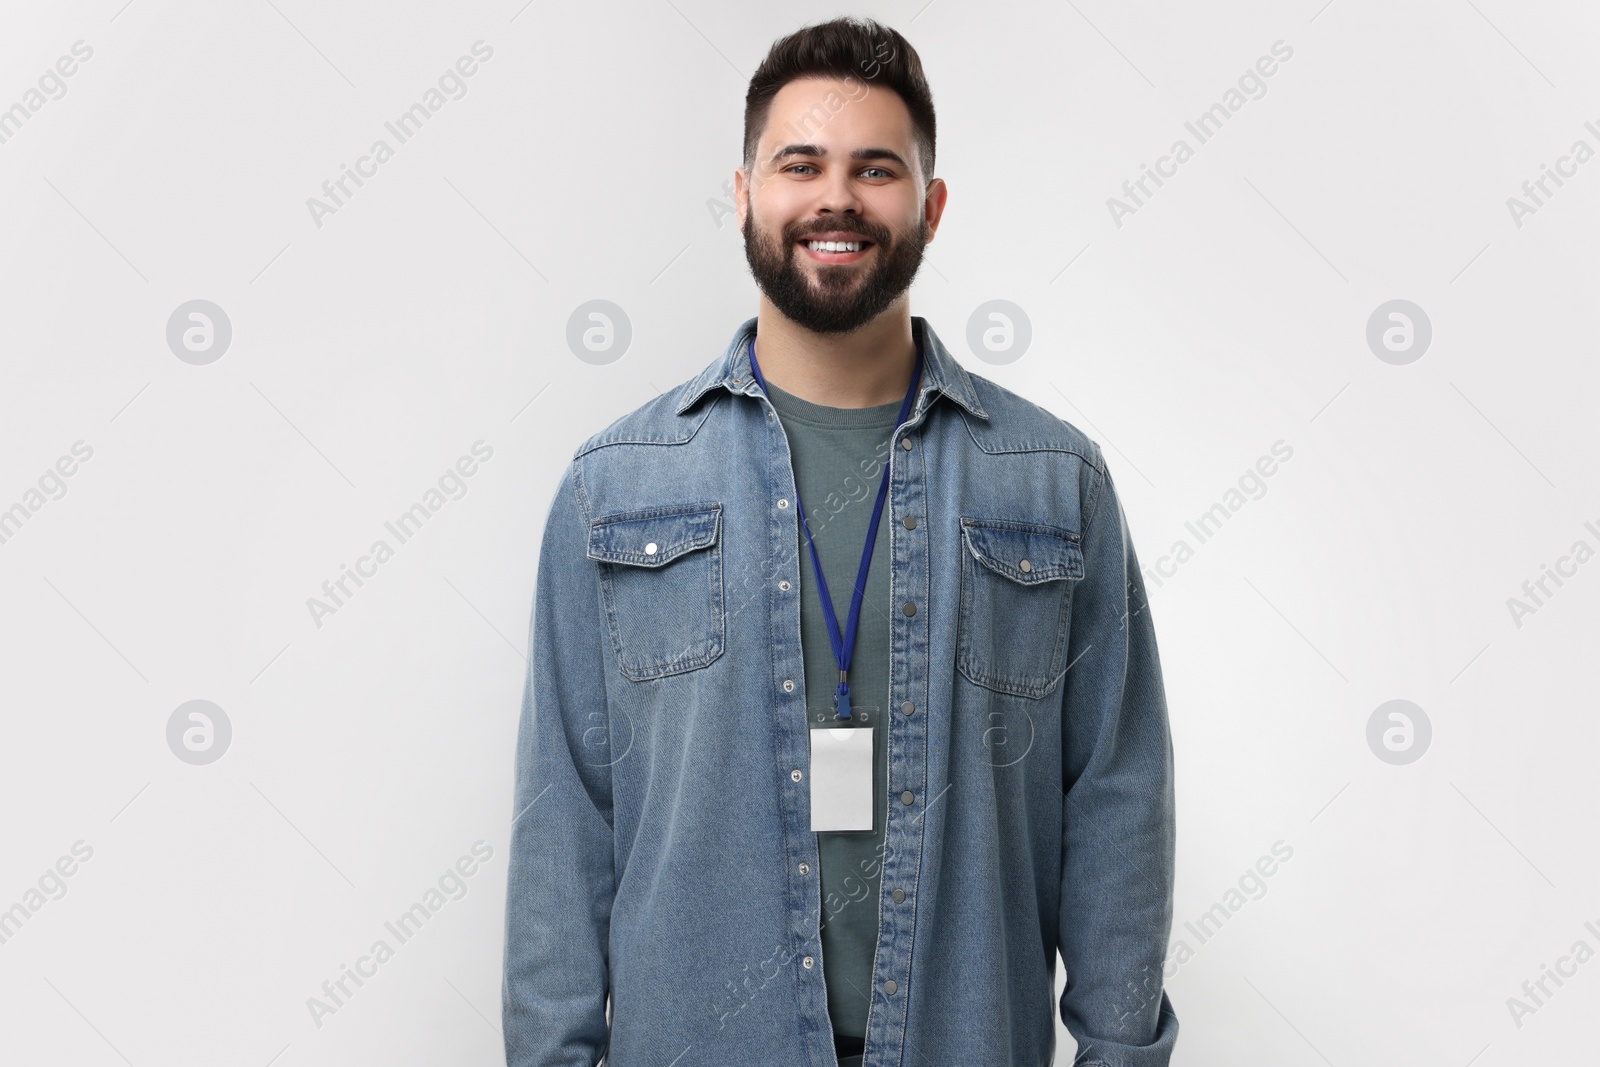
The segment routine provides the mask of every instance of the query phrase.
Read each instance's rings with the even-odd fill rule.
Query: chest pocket
[[[1085,574],[1079,534],[1051,526],[1017,521],[962,517],[961,589],[957,667],[972,683],[1001,692],[1035,699],[1053,690],[1066,669],[1072,587]]]
[[[724,650],[724,609],[722,547],[719,543],[721,504],[714,501],[652,508],[600,516],[591,521],[587,556],[599,562],[601,594],[607,624],[621,673],[630,680],[641,681],[703,668],[718,658]]]

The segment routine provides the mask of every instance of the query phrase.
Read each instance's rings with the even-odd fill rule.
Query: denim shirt
[[[510,1067],[757,1067],[835,1067],[821,951],[817,836],[809,829],[809,740],[800,619],[801,533],[786,434],[749,368],[750,318],[707,369],[584,440],[561,478],[543,531],[516,753],[502,1014]],[[1100,447],[1071,424],[957,363],[923,317],[911,318],[926,364],[909,419],[894,433],[882,532],[890,541],[892,603],[887,753],[888,801],[864,1067],[1051,1067],[1057,1011],[1079,1046],[1077,1065],[1166,1067],[1179,1029],[1162,977],[1171,920],[1175,826],[1172,749],[1154,627],[1126,521]],[[1053,997],[1056,951],[1067,969],[1059,1006]]]

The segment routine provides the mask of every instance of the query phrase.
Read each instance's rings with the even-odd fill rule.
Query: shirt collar
[[[911,316],[913,336],[921,339],[924,365],[920,393],[913,409],[912,419],[931,403],[931,394],[939,391],[976,417],[987,419],[987,414],[979,402],[969,374],[954,358],[923,317]],[[675,414],[682,414],[713,388],[721,386],[736,394],[748,395],[758,390],[750,365],[748,341],[755,334],[758,318],[750,317],[738,328],[724,353],[689,383],[675,410]]]

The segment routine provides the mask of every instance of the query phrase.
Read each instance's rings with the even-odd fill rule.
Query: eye
[[[862,172],[864,174],[871,171],[876,171],[881,177],[891,178],[895,175],[884,167],[873,166],[873,167],[864,168]],[[815,172],[816,168],[810,164],[793,164],[783,169],[783,173],[787,173],[795,171],[799,168],[804,168]]]

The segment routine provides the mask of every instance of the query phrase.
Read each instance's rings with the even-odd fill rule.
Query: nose
[[[818,190],[816,206],[820,212],[839,212],[859,216],[863,203],[853,179],[852,172],[846,167],[836,167],[831,169],[822,181],[815,183]]]

